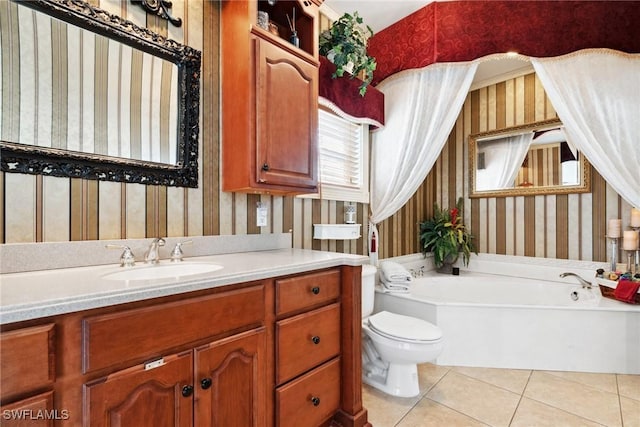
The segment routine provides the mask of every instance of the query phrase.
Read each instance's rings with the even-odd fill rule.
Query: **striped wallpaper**
[[[344,203],[289,197],[221,192],[220,188],[219,103],[219,84],[218,3],[205,0],[173,0],[172,14],[183,19],[183,27],[177,28],[129,3],[111,0],[92,0],[101,7],[203,52],[201,91],[200,168],[199,188],[189,189],[3,173],[0,177],[0,241],[8,243],[131,238],[271,233],[292,231],[293,247],[366,254],[364,239],[340,241],[313,240],[313,223],[343,223]],[[453,205],[457,197],[465,197],[465,221],[471,226],[480,252],[517,254],[591,260],[606,260],[605,226],[608,218],[620,217],[628,223],[631,209],[596,172],[592,176],[593,192],[578,195],[469,199],[466,142],[469,134],[554,117],[555,113],[535,75],[528,75],[474,91],[470,93],[440,158],[415,195],[397,214],[380,224],[380,258],[419,252],[417,224],[431,214],[434,200],[442,206]],[[256,205],[259,201],[267,205],[268,211],[268,227],[256,227]],[[366,236],[368,204],[357,204],[357,218]],[[328,19],[322,18],[321,28],[328,26]]]
[[[515,187],[528,183],[537,186],[554,186],[561,185],[562,175],[562,164],[560,158],[560,144],[553,144],[555,145],[536,146],[530,149],[516,178],[515,183]]]
[[[176,65],[131,47],[53,18],[13,2],[1,1],[0,11],[3,51],[11,54],[2,56],[2,101],[0,105],[0,135],[3,140],[35,145],[149,161],[176,164],[178,122],[177,111],[177,88],[178,70]]]

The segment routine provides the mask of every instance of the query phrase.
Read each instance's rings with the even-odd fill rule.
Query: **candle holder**
[[[611,250],[610,267],[610,271],[612,272],[616,272],[617,268],[617,264],[618,242],[618,237],[609,237],[610,240],[611,238]]]
[[[634,253],[637,251],[630,250],[626,250],[627,254],[627,262],[626,273],[635,274]]]
[[[637,248],[635,252],[634,273],[640,273],[640,227],[632,227],[634,226],[630,227],[638,234],[637,242],[639,243],[639,247]]]

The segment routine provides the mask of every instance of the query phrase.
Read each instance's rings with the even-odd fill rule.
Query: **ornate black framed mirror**
[[[80,0],[12,0],[0,3],[0,21],[2,25],[2,102],[0,106],[0,162],[2,171],[145,184],[191,187],[198,187],[198,156],[201,53]]]

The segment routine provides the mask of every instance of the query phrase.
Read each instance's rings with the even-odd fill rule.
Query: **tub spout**
[[[591,289],[592,287],[592,283],[588,281],[587,281],[578,275],[574,273],[570,272],[564,272],[566,273],[561,273],[560,276],[562,278],[569,276],[571,276],[575,277],[582,286],[582,288]]]

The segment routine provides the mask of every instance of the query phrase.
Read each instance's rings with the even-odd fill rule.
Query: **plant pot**
[[[443,265],[435,270],[438,271],[436,272],[443,274],[453,274],[453,266],[459,258],[459,254],[455,254],[457,255],[448,255],[443,261]]]

